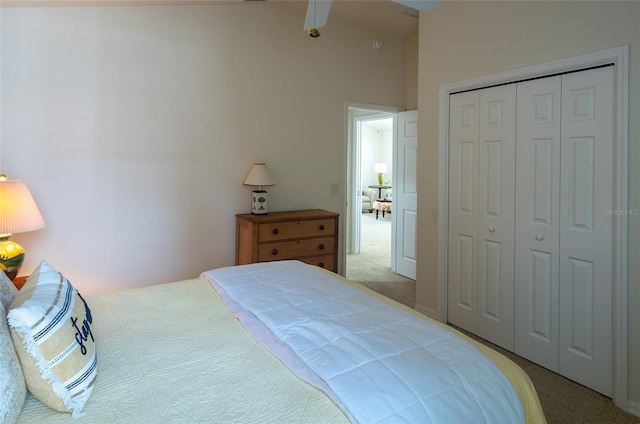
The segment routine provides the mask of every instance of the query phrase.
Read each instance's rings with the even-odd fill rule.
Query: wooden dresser
[[[240,214],[236,215],[236,265],[260,262],[294,259],[310,264],[319,266],[337,273],[338,259],[338,236],[339,214],[319,209],[309,210],[278,212],[271,212],[266,215]]]

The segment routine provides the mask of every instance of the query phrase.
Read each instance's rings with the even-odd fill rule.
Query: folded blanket
[[[317,268],[295,261],[282,261],[224,268],[206,272],[202,276],[213,284],[233,314],[239,318],[251,334],[301,378],[325,391],[354,422],[509,422],[524,422],[524,413],[519,399],[510,382],[493,362],[472,345],[443,328],[378,299]]]

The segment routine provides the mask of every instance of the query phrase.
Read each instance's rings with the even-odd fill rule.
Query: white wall
[[[378,159],[378,134],[375,129],[367,125],[363,124],[361,127],[361,157],[360,166],[362,185],[364,187],[371,185],[377,184],[377,174],[374,173],[374,165]]]
[[[629,142],[629,159],[628,206],[632,209],[640,208],[640,91],[638,83],[640,72],[640,3],[621,1],[560,1],[550,2],[528,1],[446,1],[420,17],[419,55],[419,134],[420,144],[418,152],[419,170],[417,302],[422,308],[437,311],[438,175],[438,98],[440,85],[465,79],[623,45],[630,45]],[[640,261],[637,256],[640,249],[640,216],[630,216],[628,221],[629,347],[629,398],[636,414],[640,414]]]
[[[241,184],[253,162],[266,161],[278,184],[270,189],[270,211],[315,208],[343,212],[344,195],[330,195],[330,182],[339,182],[344,193],[345,101],[394,106],[404,106],[405,48],[403,39],[385,33],[385,50],[376,53],[370,45],[381,34],[330,20],[319,39],[311,39],[301,29],[305,11],[268,3],[242,2],[207,6],[81,7],[2,9],[1,24],[2,47],[1,78],[2,112],[1,171],[27,182],[48,224],[45,229],[13,236],[28,249],[23,274],[28,274],[44,257],[86,294],[197,277],[203,270],[235,264],[235,214],[249,212],[249,188]]]
[[[384,181],[391,181],[393,165],[392,161],[393,143],[393,138],[392,131],[379,131],[372,127],[365,124],[362,129],[361,150],[361,174],[363,188],[372,185],[378,185],[378,173],[374,172],[375,163],[386,163],[388,172],[384,173]]]
[[[418,44],[419,34],[414,35],[406,38],[406,84],[405,88],[406,104],[406,110],[416,110],[418,107],[418,74],[419,42]]]

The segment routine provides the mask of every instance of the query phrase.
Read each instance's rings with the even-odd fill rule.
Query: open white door
[[[393,230],[395,250],[395,272],[411,279],[416,279],[416,246],[417,214],[417,144],[418,140],[417,135],[418,114],[416,110],[398,113],[397,125],[396,162],[393,193]]]

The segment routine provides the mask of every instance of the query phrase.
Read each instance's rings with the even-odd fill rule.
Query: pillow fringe
[[[7,317],[9,325],[19,333],[21,333],[23,345],[28,354],[33,358],[36,366],[43,380],[49,382],[54,393],[57,397],[61,399],[66,408],[71,412],[74,417],[78,417],[82,409],[82,405],[79,405],[78,402],[73,400],[70,394],[64,387],[55,374],[53,373],[34,340],[30,326],[23,321],[20,317],[16,317],[13,311],[9,311]]]

